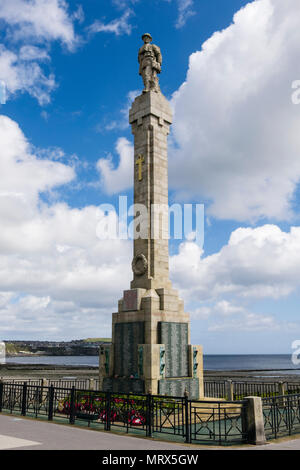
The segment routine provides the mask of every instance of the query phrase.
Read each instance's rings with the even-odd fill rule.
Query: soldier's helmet
[[[142,39],[143,41],[145,37],[149,37],[152,42],[152,38],[150,34],[149,33],[145,33],[144,35],[143,33]]]

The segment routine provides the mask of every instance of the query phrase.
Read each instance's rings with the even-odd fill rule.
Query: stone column
[[[135,99],[129,113],[129,119],[134,137],[134,209],[134,254],[132,262],[133,279],[131,283],[131,289],[124,291],[123,297],[118,304],[118,311],[112,315],[112,340],[109,375],[103,378],[103,389],[118,392],[144,393],[151,389],[153,394],[183,395],[184,389],[188,389],[191,398],[198,398],[203,395],[203,373],[202,350],[200,346],[190,347],[190,323],[189,314],[184,311],[184,305],[177,292],[172,286],[169,276],[169,252],[168,163],[167,138],[172,120],[172,112],[169,104],[158,87],[146,87],[142,94]],[[143,56],[148,64],[150,55],[155,56],[160,48],[147,44],[147,48],[140,51],[142,74],[144,65]],[[157,60],[152,63],[157,68]]]
[[[144,273],[134,272],[134,278],[131,284],[131,288],[141,288],[145,289],[158,288],[170,288],[171,284],[169,280],[168,226],[168,171],[167,148],[167,137],[172,119],[172,114],[168,101],[161,93],[149,92],[141,95],[136,98],[130,111],[129,119],[134,137],[134,203],[144,205],[147,210],[147,220],[143,219],[145,230],[143,238],[134,239],[134,253],[133,268],[140,266]],[[146,266],[141,265],[141,255],[145,257]]]

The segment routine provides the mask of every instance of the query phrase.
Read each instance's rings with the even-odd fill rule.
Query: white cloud
[[[186,80],[173,96],[174,118],[173,132],[174,146],[170,163],[170,183],[177,189],[179,198],[191,197],[210,201],[209,214],[219,218],[228,218],[253,221],[265,217],[281,220],[292,218],[292,198],[300,177],[300,163],[299,156],[300,136],[299,132],[300,120],[299,108],[291,103],[291,83],[299,77],[299,68],[295,57],[299,56],[300,32],[300,21],[298,0],[256,0],[242,9],[235,15],[233,24],[221,32],[217,32],[203,44],[202,50],[191,55]]]
[[[193,9],[192,9],[194,5],[194,0],[177,0],[178,6],[178,17],[175,25],[177,29],[183,27],[186,23],[189,17],[193,16],[195,13]]]
[[[112,311],[116,309],[122,290],[128,288],[131,277],[130,263],[132,254],[132,241],[100,240],[96,235],[97,223],[104,214],[96,207],[71,208],[65,203],[45,204],[39,195],[72,181],[75,176],[73,168],[58,161],[50,148],[48,159],[46,151],[42,152],[43,159],[38,158],[17,124],[6,116],[0,116],[0,271],[0,331],[2,335],[30,337],[59,338],[81,336],[91,336],[96,325],[101,325],[103,334],[109,334]],[[228,243],[217,253],[205,257],[203,251],[194,243],[190,241],[181,244],[179,254],[170,257],[171,274],[175,286],[179,288],[186,303],[196,305],[192,317],[212,320],[208,327],[214,331],[227,328],[254,331],[265,329],[278,329],[278,323],[271,314],[258,315],[243,305],[250,299],[264,297],[277,298],[288,294],[300,287],[300,227],[292,227],[290,232],[284,232],[273,224],[256,228],[238,229],[233,232]],[[132,150],[125,138],[119,148],[125,146],[129,155]],[[115,189],[122,180],[120,172],[112,185]],[[108,173],[107,183],[115,177]]]
[[[31,147],[16,122],[5,116],[0,115],[0,172],[1,176],[0,183],[0,192],[1,198],[9,198],[12,194],[12,201],[17,194],[18,201],[26,203],[31,203],[38,200],[39,193],[71,181],[75,177],[73,169],[61,163],[50,161],[46,159],[38,160],[31,152]]]
[[[40,60],[50,60],[50,56],[49,56],[47,51],[46,50],[39,47],[34,46],[30,45],[25,45],[27,46],[22,46],[20,50],[19,57],[20,59],[25,61]]]
[[[100,180],[104,190],[107,194],[112,195],[131,188],[133,184],[133,145],[125,138],[119,138],[116,145],[116,150],[119,155],[119,163],[117,168],[113,168],[112,155],[105,159],[99,159],[97,163],[97,168],[100,174]]]
[[[47,105],[50,101],[51,92],[56,88],[55,79],[53,73],[47,75],[40,65],[41,62],[50,61],[49,50],[49,44],[53,41],[59,41],[67,47],[70,51],[74,51],[79,39],[75,36],[73,21],[83,19],[83,12],[80,6],[72,16],[68,12],[68,4],[63,0],[0,0],[0,17],[6,37],[5,45],[0,43],[0,79],[5,82],[8,93],[8,99],[16,95],[16,92],[27,92],[38,100],[40,105]],[[39,48],[35,43],[42,44]]]
[[[46,41],[59,40],[71,50],[76,44],[76,38],[74,30],[73,22],[68,13],[68,3],[64,0],[1,0],[0,5],[0,19],[4,20],[11,29],[11,35],[15,40],[20,39],[32,40],[42,42]]]
[[[132,30],[132,26],[129,22],[129,20],[133,14],[132,9],[126,9],[122,16],[111,21],[107,23],[102,22],[104,21],[97,20],[92,24],[88,28],[89,33],[93,34],[101,32],[112,33],[118,36],[123,34],[130,35]]]
[[[53,74],[46,76],[36,60],[44,60],[49,58],[48,53],[37,48],[32,48],[32,46],[22,47],[19,54],[12,52],[0,44],[0,78],[4,81],[8,94],[8,98],[18,92],[27,92],[38,100],[39,104],[42,105],[49,103],[51,91],[55,89],[56,86],[54,76]]]
[[[121,108],[120,112],[121,118],[116,119],[118,120],[113,120],[105,124],[100,124],[96,127],[98,132],[102,132],[103,130],[107,131],[118,130],[123,130],[129,127],[129,120],[128,122],[129,111],[134,100],[140,93],[141,95],[141,90],[133,90],[128,92],[126,99],[126,103],[123,108]]]
[[[38,158],[17,124],[6,116],[0,116],[0,290],[0,335],[40,336],[52,338],[77,337],[79,330],[81,335],[91,335],[99,324],[105,334],[109,334],[111,322],[111,312],[116,309],[118,299],[122,294],[122,286],[126,289],[131,281],[130,262],[132,254],[132,241],[101,240],[96,237],[97,223],[103,214],[98,207],[88,206],[81,209],[71,208],[65,203],[45,204],[39,195],[71,181],[76,177],[73,168],[53,159],[53,150],[49,150],[49,159],[46,151],[42,152],[44,158]]]
[[[222,301],[228,296],[232,298],[248,299],[267,298],[277,299],[293,292],[300,287],[300,227],[291,227],[290,232],[285,232],[275,225],[266,225],[254,229],[250,228],[239,228],[232,233],[228,243],[217,253],[204,257],[203,251],[194,243],[190,242],[182,243],[178,254],[171,257],[170,266],[173,280],[175,284],[181,291],[183,298],[191,302]],[[227,313],[232,313],[230,304],[220,302],[217,307],[226,315],[226,305],[228,306]]]
[[[260,315],[252,313],[247,312],[243,312],[239,318],[229,320],[215,323],[207,329],[210,331],[222,331],[226,330],[235,331],[260,331],[264,330],[269,331],[274,330],[278,330],[282,327],[282,323],[277,323],[272,315]],[[288,329],[290,325],[285,324],[286,329]]]

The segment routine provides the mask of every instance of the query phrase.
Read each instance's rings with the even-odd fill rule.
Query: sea
[[[291,354],[275,355],[204,355],[204,369],[208,371],[265,371],[274,372],[274,377],[277,372],[287,375],[290,374],[296,375],[300,374],[300,364],[297,365],[293,364]],[[98,367],[98,356],[35,356],[33,357],[14,357],[6,358],[6,363],[29,364],[64,365],[69,366],[89,366]]]

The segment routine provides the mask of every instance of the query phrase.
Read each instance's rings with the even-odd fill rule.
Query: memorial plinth
[[[168,167],[167,138],[172,120],[172,114],[168,101],[159,90],[158,83],[153,80],[153,89],[147,90],[149,77],[145,73],[145,91],[135,99],[129,114],[129,119],[134,137],[134,203],[148,208],[145,222],[146,232],[134,238],[134,255],[132,263],[133,277],[131,289],[124,291],[123,296],[119,303],[117,313],[113,313],[112,322],[112,344],[100,353],[100,380],[104,391],[146,393],[151,390],[152,394],[164,394],[181,397],[187,389],[191,398],[203,397],[203,370],[202,347],[190,345],[190,323],[189,314],[185,313],[183,302],[173,288],[169,276],[168,222],[162,222],[163,217],[168,221]],[[159,206],[158,217],[156,210]],[[140,219],[136,224],[141,224]]]

